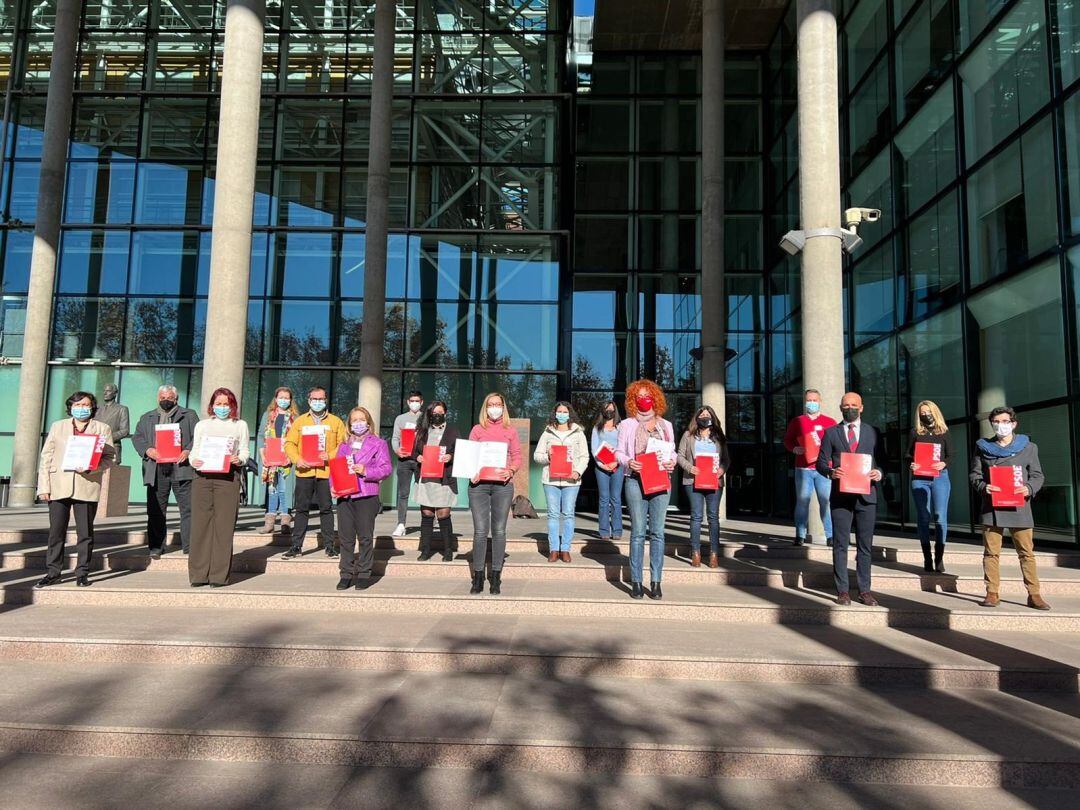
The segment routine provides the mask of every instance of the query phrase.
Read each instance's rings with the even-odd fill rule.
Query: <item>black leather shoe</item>
[[[642,599],[644,595],[644,591],[641,582],[633,582],[631,589],[631,597],[634,599]]]
[[[227,583],[209,583],[209,587],[212,588],[221,588],[225,587],[229,584]]]
[[[287,551],[282,554],[282,559],[291,559],[300,556],[303,549],[292,547]]]
[[[362,578],[356,580],[355,585],[355,590],[362,591],[370,588],[373,582],[371,578]]]
[[[56,575],[47,575],[34,584],[34,589],[39,589],[56,584],[60,581],[60,576]]]
[[[826,546],[831,548],[832,546],[833,548],[833,539],[831,538],[827,538],[826,541]]]
[[[193,582],[189,585],[194,588],[195,588],[207,586],[210,583],[204,582]]]
[[[430,560],[434,557],[434,553],[431,551],[424,551],[419,555],[418,560],[421,561],[426,561]]]
[[[454,560],[454,555],[452,551],[447,550],[443,552],[442,557],[443,562],[450,562]]]
[[[661,583],[655,581],[651,583],[649,597],[655,600],[659,600],[663,598]]]
[[[76,585],[79,587],[89,587],[90,583],[87,575],[79,575],[76,580]]]
[[[336,590],[345,590],[350,588],[353,584],[353,579],[349,577],[342,576],[336,586]]]
[[[325,552],[326,556],[333,558],[339,556],[339,552],[332,546],[325,546]]]
[[[490,586],[489,591],[491,595],[499,595],[501,592],[501,571],[492,571],[489,578]]]
[[[152,549],[149,555],[151,559],[156,560],[160,560],[162,555],[161,549]]]
[[[474,571],[472,574],[472,585],[470,590],[470,594],[477,594],[481,593],[483,589],[484,577],[483,571]]]
[[[794,540],[793,545],[796,547],[802,546],[804,542],[803,538],[797,537]]]

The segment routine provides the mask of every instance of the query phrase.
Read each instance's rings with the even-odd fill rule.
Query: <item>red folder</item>
[[[300,456],[307,465],[311,467],[322,467],[326,464],[320,457],[321,453],[325,452],[325,432],[320,433],[302,434],[300,446]]]
[[[869,454],[851,453],[841,453],[841,462],[840,467],[844,472],[844,476],[839,479],[841,492],[851,494],[861,494],[866,495],[870,494],[872,485],[869,475],[872,463],[872,458]]]
[[[549,449],[549,479],[562,480],[571,479],[573,472],[572,465],[568,454],[569,447],[565,445],[551,445]]]
[[[266,441],[264,449],[264,464],[268,467],[281,467],[288,466],[289,462],[284,450],[284,439],[280,438],[268,437]]]
[[[644,453],[636,456],[636,460],[643,466],[639,472],[639,477],[644,495],[649,495],[670,490],[670,480],[667,472],[660,468],[659,461],[656,453]]]
[[[479,480],[495,483],[505,483],[507,479],[505,479],[501,473],[502,468],[484,467],[479,470],[478,476]]]
[[[443,479],[445,468],[445,462],[441,461],[440,458],[443,452],[443,447],[436,445],[428,445],[423,448],[421,462],[421,468],[420,473],[421,479]]]
[[[1014,493],[1015,488],[1025,485],[1023,468],[1019,466],[1004,465],[989,467],[990,479],[989,484],[999,487],[1001,491],[990,493],[993,508],[1009,508],[1022,507],[1025,503],[1025,495]]]
[[[817,431],[813,431],[803,434],[800,438],[800,443],[804,449],[804,458],[807,464],[814,464],[820,454],[821,438]]]
[[[96,471],[98,468],[102,457],[105,444],[105,436],[98,436],[96,440],[94,451],[91,457],[89,471]]]
[[[914,458],[915,468],[913,474],[919,477],[929,477],[934,478],[939,477],[940,471],[935,469],[930,465],[940,462],[942,445],[930,442],[916,442],[914,448]]]
[[[341,497],[359,493],[359,480],[350,468],[350,459],[346,456],[338,456],[329,460],[330,487],[334,496]]]
[[[170,425],[155,429],[155,448],[158,456],[157,463],[175,463],[179,462],[182,450],[180,429],[178,425]]]
[[[704,454],[695,457],[695,465],[698,469],[698,473],[694,478],[694,488],[698,490],[719,490],[719,474],[716,468],[717,461],[717,457],[712,455]]]
[[[614,451],[607,445],[603,443],[595,455],[596,459],[600,462],[607,465],[613,464],[617,461]]]
[[[406,428],[401,429],[400,443],[400,447],[402,451],[409,455],[413,454],[417,430],[416,428]]]

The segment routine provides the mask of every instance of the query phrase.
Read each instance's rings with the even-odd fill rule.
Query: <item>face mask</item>
[[[569,420],[569,413],[556,413],[555,418],[557,423],[561,425],[567,424]]]
[[[696,421],[698,427],[703,429],[708,428],[712,426],[712,419],[709,417],[699,417]]]
[[[177,404],[175,400],[159,400],[159,408],[164,411],[167,412],[171,411]]]
[[[351,423],[351,431],[356,435],[365,435],[368,431],[368,423],[365,421],[355,421]]]
[[[442,413],[432,413],[430,419],[431,424],[438,426],[444,424],[446,419],[446,415]]]
[[[805,401],[805,407],[806,413],[810,415],[815,415],[820,412],[820,402],[816,401]]]
[[[637,408],[639,412],[651,412],[653,408],[653,398],[650,396],[638,396],[635,401]]]
[[[320,413],[324,411],[326,407],[326,402],[323,400],[310,400],[309,405],[311,410],[316,413]]]
[[[1006,422],[1004,423],[998,422],[993,423],[993,427],[997,436],[1002,438],[1010,436],[1013,432],[1015,428],[1015,423],[1011,422]]]
[[[613,409],[609,409],[604,412],[605,419],[613,419],[615,415],[615,411]]]
[[[502,419],[503,413],[503,408],[497,406],[487,407],[487,414],[489,418],[494,421],[498,421]]]
[[[91,415],[91,408],[86,406],[74,406],[71,411],[72,416],[77,420],[82,421],[86,421],[90,419]]]
[[[931,415],[925,414],[921,414],[920,417],[921,424],[927,427],[932,427],[935,423],[935,418]]]
[[[859,409],[855,407],[841,408],[842,415],[845,422],[852,423],[858,420],[860,413]]]
[[[411,401],[407,403],[408,410],[413,413],[418,413],[422,406],[421,402]]]
[[[231,414],[231,407],[227,406],[214,406],[213,410],[214,414],[218,419],[225,420],[229,418]]]
[[[284,410],[288,410],[291,405],[291,400],[286,398],[278,398],[276,401],[278,408]]]

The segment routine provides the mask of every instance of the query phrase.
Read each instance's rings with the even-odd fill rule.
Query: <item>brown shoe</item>
[[[549,563],[552,563],[558,561],[560,557],[559,551],[551,551],[548,559]]]
[[[701,567],[701,556],[700,551],[693,551],[691,557],[690,563],[692,567]]]
[[[711,552],[708,564],[710,568],[718,568],[719,564],[718,555]]]
[[[861,592],[858,597],[859,602],[867,606],[878,606],[879,604],[870,592]]]
[[[567,563],[571,563],[571,556],[570,552],[561,552],[560,556],[562,562]]]
[[[983,600],[979,604],[980,606],[987,607],[997,607],[999,604],[999,595],[996,593],[988,592]]]
[[[272,534],[274,531],[276,520],[276,513],[269,513],[264,516],[263,526],[258,529],[258,533],[263,534]]]
[[[1039,610],[1046,611],[1050,610],[1050,606],[1042,599],[1040,595],[1033,594],[1028,596],[1027,605],[1030,607]]]
[[[837,595],[836,604],[843,606],[851,606],[851,601],[850,596],[848,592],[843,592]]]

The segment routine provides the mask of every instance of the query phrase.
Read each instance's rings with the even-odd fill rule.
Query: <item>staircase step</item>
[[[819,685],[801,690],[793,707],[790,684],[751,683],[459,673],[405,673],[265,667],[175,666],[148,664],[47,664],[36,662],[0,662],[0,749],[10,752],[180,759],[413,767],[495,768],[550,773],[652,774],[740,778],[768,773],[775,778],[955,786],[1080,789],[1080,699],[1077,695],[1015,694],[982,690],[914,691]]]

